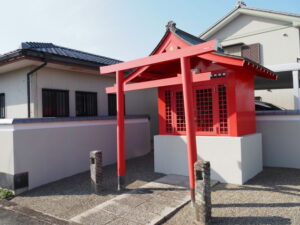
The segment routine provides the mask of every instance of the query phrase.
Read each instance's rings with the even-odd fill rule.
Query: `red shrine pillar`
[[[123,189],[125,182],[125,177],[124,177],[126,172],[125,169],[125,145],[124,140],[125,142],[124,134],[125,136],[124,121],[124,71],[116,71],[116,75],[117,95],[117,162],[118,184],[118,190],[119,190]]]
[[[195,185],[194,168],[194,164],[197,160],[197,151],[196,140],[195,125],[193,108],[193,101],[192,76],[190,62],[190,58],[186,57],[180,59],[181,65],[182,80],[183,94],[184,101],[185,119],[186,125],[187,147],[188,160],[189,176],[189,181],[190,185],[191,197],[192,205],[195,201]]]

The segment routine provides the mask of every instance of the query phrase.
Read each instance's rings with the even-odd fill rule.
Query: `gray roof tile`
[[[21,45],[21,49],[25,49],[37,51],[41,52],[46,53],[62,56],[91,62],[96,63],[108,65],[113,64],[119,63],[122,61],[114,59],[89,53],[68,48],[55,45],[53,43],[49,43],[29,42],[23,42]]]

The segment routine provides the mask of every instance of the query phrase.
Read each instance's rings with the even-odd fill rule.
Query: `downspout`
[[[44,60],[44,63],[30,71],[30,72],[27,73],[27,102],[28,114],[28,118],[31,118],[30,106],[31,98],[31,89],[30,91],[31,84],[30,86],[31,75],[37,71],[41,69],[45,66],[46,66],[48,62],[46,57]]]

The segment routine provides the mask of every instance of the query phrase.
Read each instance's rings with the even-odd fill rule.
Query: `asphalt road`
[[[50,224],[39,220],[35,218],[32,218],[29,216],[24,215],[20,213],[5,209],[1,208],[0,209],[0,225],[22,225],[48,225]]]

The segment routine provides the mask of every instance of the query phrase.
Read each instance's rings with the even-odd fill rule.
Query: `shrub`
[[[13,196],[13,192],[7,189],[4,189],[0,188],[0,199],[5,199],[9,198]]]

